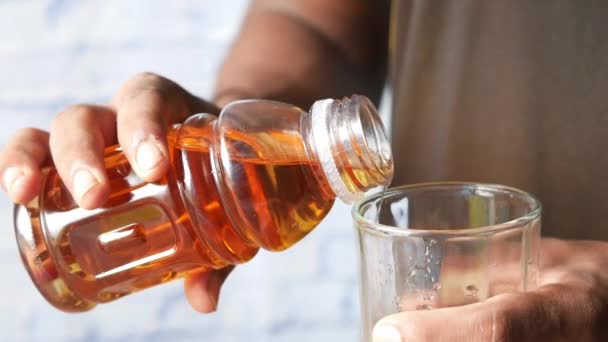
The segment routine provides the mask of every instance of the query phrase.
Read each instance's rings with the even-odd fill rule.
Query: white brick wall
[[[199,315],[189,308],[183,296],[181,280],[103,305],[86,314],[65,314],[51,308],[35,290],[20,263],[12,230],[12,207],[6,198],[1,197],[0,212],[5,227],[0,230],[0,270],[3,280],[0,284],[0,341],[239,341],[262,342],[285,341],[354,341],[358,333],[358,316],[355,241],[348,208],[339,204],[325,222],[303,242],[288,251],[276,254],[260,253],[252,262],[236,269],[224,288],[218,312],[212,315]],[[15,130],[25,126],[48,127],[53,116],[68,104],[83,102],[106,102],[122,81],[134,73],[145,70],[157,72],[177,81],[195,93],[208,97],[221,58],[236,31],[247,4],[245,0],[115,1],[42,1],[0,0],[0,142],[4,143]]]

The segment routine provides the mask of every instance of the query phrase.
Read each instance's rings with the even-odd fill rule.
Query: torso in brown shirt
[[[396,161],[396,184],[444,180],[461,180],[497,183],[518,187],[537,195],[543,204],[543,234],[567,238],[608,239],[608,1],[591,0],[567,1],[563,0],[547,1],[512,0],[504,1],[396,0],[393,12],[391,45],[392,131]]]

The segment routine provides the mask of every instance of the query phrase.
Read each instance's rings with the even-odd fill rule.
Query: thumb
[[[373,342],[430,341],[534,341],[544,340],[559,341],[593,341],[593,332],[599,323],[602,309],[601,301],[589,291],[571,286],[554,284],[544,286],[533,292],[506,294],[500,295],[481,302],[464,306],[422,311],[408,311],[389,316],[379,321],[373,331]]]

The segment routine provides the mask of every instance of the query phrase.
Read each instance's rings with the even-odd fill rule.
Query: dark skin
[[[219,108],[233,100],[244,98],[263,98],[280,100],[308,108],[313,101],[322,98],[338,98],[356,93],[365,94],[377,101],[380,96],[387,68],[388,3],[383,1],[339,0],[257,0],[252,3],[241,30],[219,74],[214,98],[210,101],[196,97],[171,80],[149,73],[138,74],[121,86],[109,104],[103,106],[86,104],[69,107],[57,116],[49,132],[30,128],[22,129],[13,136],[0,154],[0,183],[13,202],[24,203],[34,198],[40,189],[41,169],[52,161],[69,189],[82,208],[91,209],[101,206],[108,195],[108,182],[103,166],[103,147],[117,143],[121,145],[138,175],[150,182],[161,178],[169,166],[164,138],[166,126],[199,112],[218,113]],[[608,244],[603,242],[576,242],[545,240],[542,245],[544,266],[540,287],[528,293],[497,296],[485,302],[461,307],[398,314],[381,320],[376,327],[374,341],[522,341],[559,340],[597,341],[606,339],[608,302]],[[200,312],[211,312],[216,309],[221,286],[232,269],[227,269],[190,275],[185,282],[185,294],[193,308]]]

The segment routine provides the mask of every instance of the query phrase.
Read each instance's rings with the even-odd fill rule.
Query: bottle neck
[[[350,98],[339,100],[328,99],[315,102],[312,107],[310,113],[307,117],[309,121],[308,143],[309,149],[313,152],[321,165],[326,178],[332,190],[339,199],[346,203],[351,203],[362,197],[366,192],[379,187],[386,187],[391,182],[393,174],[393,159],[388,135],[374,106],[369,99],[363,96],[354,95]]]

